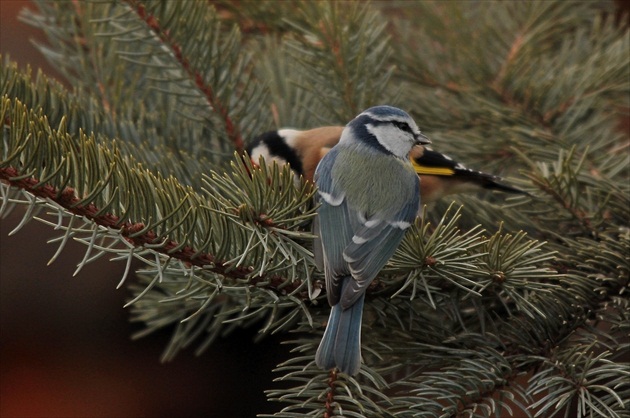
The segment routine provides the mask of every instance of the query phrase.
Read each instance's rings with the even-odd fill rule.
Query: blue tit
[[[323,261],[328,301],[332,308],[325,332],[316,354],[316,364],[326,370],[336,368],[349,375],[356,375],[360,368],[361,359],[360,342],[362,315],[366,289],[392,255],[415,218],[420,204],[419,180],[409,159],[409,154],[413,146],[430,143],[410,116],[400,109],[388,106],[376,106],[368,109],[351,121],[343,130],[338,143],[320,161],[315,171],[314,180],[318,189],[319,207],[315,233],[319,232]]]
[[[328,126],[303,131],[292,129],[284,129],[264,133],[254,139],[248,148],[248,152],[254,163],[259,162],[259,157],[263,156],[266,162],[270,164],[275,161],[280,165],[289,163],[298,183],[301,175],[308,180],[312,180],[317,165],[324,155],[334,146],[338,143],[344,127],[338,126]],[[413,148],[410,153],[410,158],[416,172],[420,178],[420,193],[423,204],[430,204],[447,195],[459,193],[474,192],[484,189],[513,193],[527,193],[522,190],[504,183],[497,176],[468,168],[447,156],[427,147],[418,146]]]

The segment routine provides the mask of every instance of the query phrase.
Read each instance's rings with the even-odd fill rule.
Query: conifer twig
[[[144,4],[135,0],[125,0],[135,12],[159,38],[166,45],[171,49],[177,61],[181,64],[182,68],[193,81],[196,87],[202,92],[210,106],[219,113],[224,122],[227,135],[232,142],[236,151],[240,153],[244,150],[244,142],[237,124],[233,121],[225,104],[220,101],[216,95],[212,87],[206,83],[201,73],[191,66],[190,60],[184,54],[180,46],[160,24],[157,18],[147,11]]]
[[[93,204],[84,205],[78,204],[81,200],[75,196],[74,188],[68,187],[61,191],[54,187],[46,184],[41,184],[38,180],[31,177],[20,177],[18,170],[12,167],[1,167],[0,172],[0,179],[15,187],[22,189],[38,197],[48,199],[58,204],[75,215],[84,217],[103,227],[120,231],[121,235],[130,243],[137,246],[142,246],[146,244],[153,245],[161,241],[152,230],[136,234],[144,229],[144,224],[140,223],[124,222],[117,216],[110,213],[99,214],[100,210]],[[200,253],[188,246],[181,247],[181,244],[174,241],[168,240],[158,247],[152,247],[153,250],[158,252],[208,270],[229,278],[240,280],[248,279],[254,268],[239,266],[233,267],[225,264],[210,253]],[[301,282],[295,281],[279,289],[279,286],[285,283],[286,279],[274,274],[272,277],[258,276],[250,279],[250,284],[255,285],[266,280],[270,283],[265,287],[282,294],[291,292],[300,286]]]

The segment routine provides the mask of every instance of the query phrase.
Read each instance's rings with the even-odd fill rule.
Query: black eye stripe
[[[400,129],[409,133],[413,134],[413,132],[411,128],[408,123],[403,122],[399,121],[394,121],[393,124]]]

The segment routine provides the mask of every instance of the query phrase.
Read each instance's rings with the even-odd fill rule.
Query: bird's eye
[[[398,128],[413,135],[413,132],[411,128],[408,123],[398,121],[394,121],[393,124]]]

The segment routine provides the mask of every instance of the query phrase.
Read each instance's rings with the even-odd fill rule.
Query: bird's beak
[[[423,134],[419,132],[415,136],[416,141],[416,145],[424,145],[431,144],[431,140]]]

